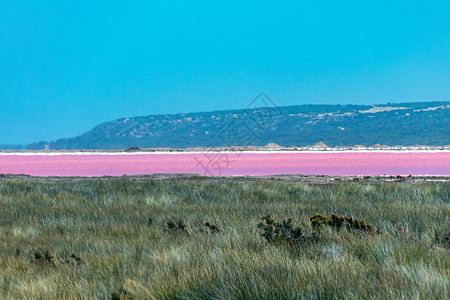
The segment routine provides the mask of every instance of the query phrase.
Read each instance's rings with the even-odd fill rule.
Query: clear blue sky
[[[204,111],[220,109],[243,108],[261,91],[265,91],[278,105],[313,104],[325,103],[338,104],[358,103],[365,104],[411,101],[450,100],[450,1],[282,1],[192,1],[39,1],[1,0],[0,5],[0,143],[25,143],[75,136],[102,122],[122,117],[155,114]]]

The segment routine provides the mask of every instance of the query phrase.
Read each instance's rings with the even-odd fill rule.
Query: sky
[[[244,108],[263,90],[278,105],[317,104],[378,104],[390,102],[435,101],[450,100],[450,1],[282,1],[187,1],[40,1],[0,0],[0,144],[12,143],[19,144],[77,136],[103,122],[119,118],[145,115]]]

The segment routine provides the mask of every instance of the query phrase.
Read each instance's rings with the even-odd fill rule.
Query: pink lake
[[[27,174],[37,176],[99,176],[108,175],[112,176],[149,174],[158,173],[195,173],[214,176],[237,175],[266,175],[289,174],[322,175],[450,175],[450,151],[422,152],[415,151],[407,152],[325,152],[250,152],[238,154],[234,152],[202,153],[98,153],[18,154],[0,153],[0,174]]]

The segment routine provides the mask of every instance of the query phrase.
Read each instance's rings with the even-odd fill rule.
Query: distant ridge
[[[48,144],[51,150],[66,149],[127,149],[131,147],[148,148],[168,148],[243,146],[263,146],[267,145],[294,146],[314,145],[321,140],[324,147],[347,146],[351,145],[368,146],[376,144],[394,146],[421,145],[440,146],[450,144],[450,101],[441,102],[391,103],[380,105],[302,105],[279,107],[266,107],[244,110],[232,110],[166,115],[156,115],[126,118],[106,122],[79,136],[50,142],[41,142],[28,145],[25,149],[34,150],[43,149]]]

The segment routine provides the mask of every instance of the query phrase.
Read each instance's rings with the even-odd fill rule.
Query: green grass
[[[401,183],[377,185],[344,184],[329,186],[311,186],[282,182],[222,182],[168,181],[140,182],[128,180],[93,180],[50,182],[27,180],[0,180],[0,298],[63,299],[107,298],[123,286],[137,299],[259,299],[356,299],[360,298],[383,299],[445,299],[450,297],[450,250],[444,247],[443,237],[450,229],[450,183],[410,185]],[[329,227],[319,229],[317,242],[294,245],[267,243],[257,225],[267,212],[277,219],[292,218],[295,226],[301,226],[306,236],[314,231],[308,218],[314,214],[348,216],[369,223],[383,234],[370,234],[360,231],[339,230]],[[33,263],[33,253],[49,251],[55,258],[55,264]],[[167,230],[166,222],[179,220],[188,225],[187,233],[174,233]],[[222,232],[212,235],[204,225],[206,221],[217,225]],[[73,253],[82,258],[85,263],[78,265],[69,257]],[[148,225],[148,217],[153,219],[152,225]]]

